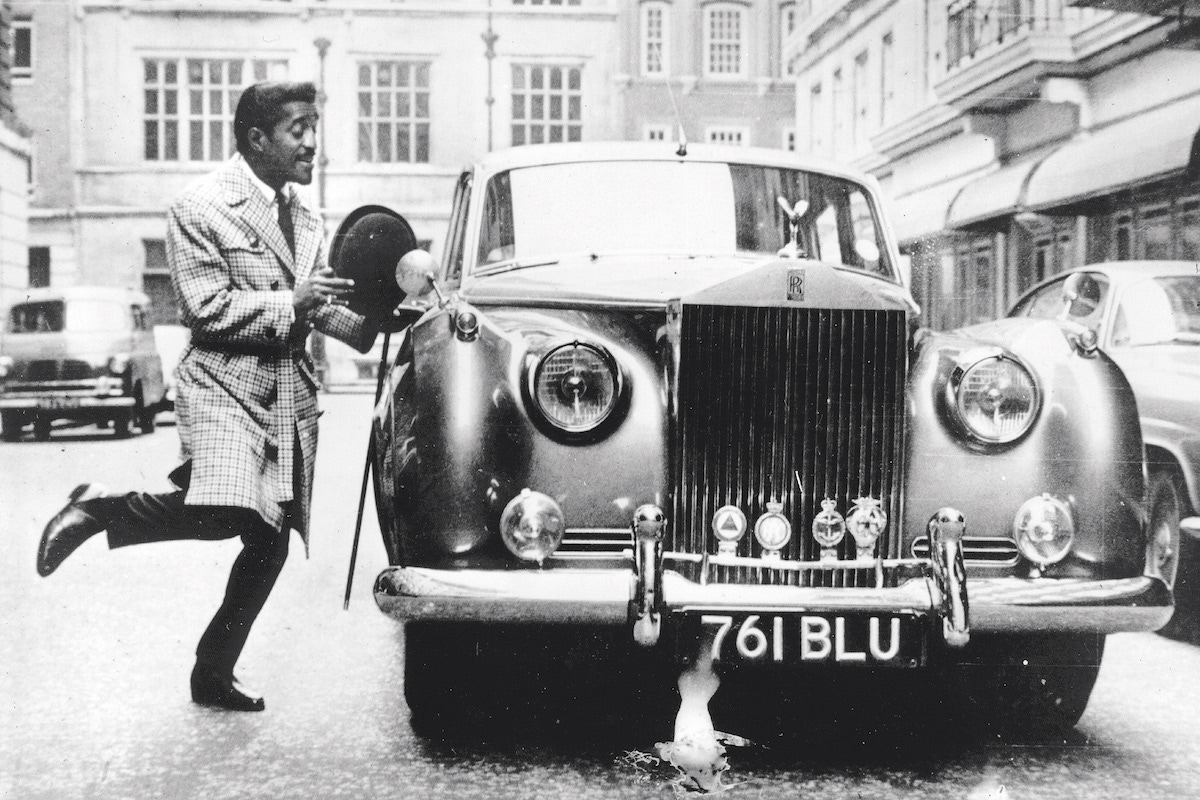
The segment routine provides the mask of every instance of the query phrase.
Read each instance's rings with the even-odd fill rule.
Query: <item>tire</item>
[[[1147,570],[1159,576],[1169,588],[1174,589],[1179,569],[1181,546],[1180,520],[1186,515],[1186,492],[1179,474],[1175,468],[1158,465],[1151,465],[1147,495],[1150,518],[1147,533]]]
[[[131,434],[131,428],[133,416],[133,411],[126,411],[120,413],[112,419],[112,426],[115,438],[121,439],[128,438]]]
[[[151,434],[155,432],[157,411],[155,406],[148,407],[144,405],[144,400],[139,392],[134,414],[138,427],[143,434]]]
[[[39,417],[34,420],[33,426],[34,430],[34,437],[36,441],[44,442],[49,440],[51,431],[51,420],[43,417]]]
[[[967,707],[984,726],[1007,732],[1032,731],[1062,733],[1074,727],[1084,712],[1098,676],[1105,643],[1104,635],[1078,634],[979,636],[968,646],[958,667],[967,695]]]
[[[471,719],[484,711],[482,702],[487,689],[487,675],[472,626],[452,623],[410,622],[405,625],[404,691],[414,727],[424,732],[439,733],[467,727]]]
[[[17,441],[22,437],[25,420],[21,415],[10,412],[5,412],[0,415],[0,439],[6,442],[13,442]]]

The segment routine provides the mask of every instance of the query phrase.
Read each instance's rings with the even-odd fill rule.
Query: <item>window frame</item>
[[[355,60],[356,87],[355,128],[355,163],[359,165],[419,165],[432,163],[432,108],[433,60],[426,58],[389,57]],[[400,158],[400,132],[402,127],[407,128],[408,158]],[[389,126],[387,157],[383,157],[381,145],[381,126]],[[390,84],[379,83],[380,69],[388,66],[392,75]],[[387,96],[387,116],[379,116],[380,96]],[[406,98],[409,113],[402,117],[399,113],[401,95]],[[370,95],[370,115],[363,115],[363,95]],[[366,134],[369,138],[369,157],[364,157],[364,125],[369,129]],[[407,86],[399,86],[401,71],[406,70],[409,76]],[[363,68],[370,71],[370,84],[363,84]],[[425,116],[419,116],[418,109],[423,95]],[[424,158],[420,159],[423,126]],[[423,74],[424,84],[419,83]]]
[[[142,108],[137,118],[142,146],[142,161],[147,163],[192,164],[217,164],[229,158],[237,150],[232,124],[237,102],[246,86],[265,79],[281,79],[289,73],[291,65],[288,58],[220,55],[143,54],[140,59],[142,73],[141,78]],[[227,82],[210,84],[211,64],[222,63],[222,75],[228,74],[230,64],[240,61],[242,81],[237,85]],[[228,147],[214,158],[211,134],[217,130]],[[218,115],[211,111],[212,94],[221,91],[223,108]],[[202,79],[201,83],[191,83],[191,62],[200,63]],[[193,157],[197,146],[193,136],[198,123],[200,127],[200,158]],[[200,94],[201,112],[195,113],[193,93]],[[168,65],[176,71],[174,81],[168,81]],[[153,81],[147,74],[151,62],[156,66]],[[153,130],[154,155],[150,153],[152,124]],[[153,91],[154,110],[150,109],[150,96]],[[173,97],[174,111],[169,110]]]
[[[36,61],[36,39],[34,21],[25,17],[24,19],[14,19],[10,25],[10,75],[15,83],[27,83],[33,80]],[[28,66],[19,66],[17,62],[17,47],[18,31],[28,31]]]
[[[742,147],[751,147],[751,130],[749,126],[733,125],[709,125],[704,128],[704,143],[712,145]],[[730,136],[734,136],[739,140],[735,142],[713,140],[717,136]]]
[[[747,30],[749,19],[746,6],[739,3],[718,1],[708,3],[702,7],[703,21],[702,19],[703,41],[702,61],[705,78],[715,80],[742,80],[748,76],[748,40]],[[718,44],[735,44],[737,48],[737,70],[734,72],[714,70],[713,47]],[[737,30],[738,37],[735,42],[731,40],[718,40],[714,38],[714,24],[717,13],[736,14]]]
[[[510,64],[510,145],[517,146],[532,144],[583,141],[583,63],[575,61],[549,62],[521,60]],[[556,118],[549,115],[553,109],[555,96],[561,98],[559,106],[563,116]],[[552,86],[554,70],[561,70],[561,85],[557,90]],[[542,117],[533,116],[535,101],[542,100]],[[542,87],[535,87],[533,79],[536,72],[541,72]],[[516,113],[518,94],[522,99],[520,118]],[[571,89],[571,81],[573,74],[578,76],[578,86]],[[561,138],[553,139],[554,128],[561,128]],[[522,70],[521,87],[517,85],[517,70]],[[539,129],[541,137],[537,142],[532,133]],[[521,142],[515,134],[521,128]],[[577,116],[571,116],[577,107]],[[572,100],[578,101],[573,107]]]
[[[642,129],[642,141],[669,141],[671,134],[671,125],[667,124],[651,123],[645,123]]]
[[[664,0],[646,0],[641,5],[639,11],[639,64],[640,74],[645,77],[669,76],[671,68],[670,27],[670,4]],[[649,16],[656,11],[659,15],[658,25],[659,29],[657,42],[649,37],[650,28]],[[659,68],[655,70],[650,69],[650,55],[651,45],[657,43],[659,47]]]
[[[798,25],[800,19],[796,0],[784,0],[779,3],[777,10],[779,59],[779,77],[784,78],[792,76],[791,64],[785,57],[787,41]]]

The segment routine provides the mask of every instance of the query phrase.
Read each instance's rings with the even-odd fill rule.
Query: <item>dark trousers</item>
[[[223,602],[201,638],[196,650],[197,662],[211,667],[223,675],[231,675],[251,628],[273,587],[287,557],[289,533],[288,527],[278,530],[267,524],[257,512],[245,508],[216,506],[187,506],[184,502],[185,492],[181,491],[159,494],[133,492],[120,496],[99,498],[82,503],[84,510],[105,525],[110,548],[154,542],[189,540],[221,540],[237,537],[242,538],[243,548],[233,564]]]

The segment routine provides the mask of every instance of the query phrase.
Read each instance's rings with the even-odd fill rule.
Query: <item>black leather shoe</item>
[[[214,668],[203,664],[197,663],[191,675],[191,693],[193,702],[202,705],[216,707],[234,711],[262,711],[266,706],[263,698],[238,682],[232,674],[225,675]]]
[[[70,493],[68,504],[55,515],[44,529],[40,542],[37,559],[37,570],[42,577],[49,576],[61,565],[63,561],[89,538],[104,529],[104,524],[83,510],[79,504],[85,501],[108,495],[106,489],[98,484],[81,484]]]

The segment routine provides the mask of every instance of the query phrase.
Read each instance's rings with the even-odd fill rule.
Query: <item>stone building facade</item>
[[[910,260],[913,291],[926,310],[926,323],[944,329],[1000,316],[1032,284],[1066,268],[1105,259],[1200,258],[1200,190],[1188,169],[1193,140],[1200,126],[1200,56],[1188,18],[1200,13],[1200,3],[1172,4],[1171,16],[1114,11],[1111,3],[1062,0],[811,0],[801,5],[795,34],[786,42],[785,57],[796,63],[799,149],[851,162],[877,175],[889,196],[903,250]]]
[[[14,100],[13,82],[23,80],[29,56],[27,31],[14,21],[10,4],[4,1],[0,6],[0,308],[20,296],[20,291],[28,286],[27,251],[30,141],[28,131],[19,118]]]

